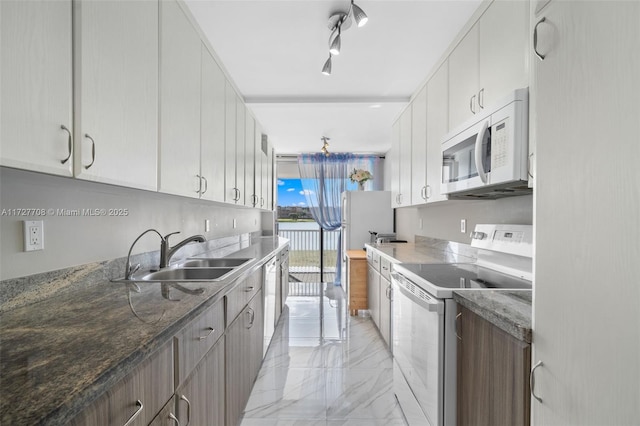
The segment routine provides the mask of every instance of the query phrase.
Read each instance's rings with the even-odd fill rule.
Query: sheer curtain
[[[347,153],[332,153],[328,156],[322,153],[299,154],[298,163],[302,186],[311,215],[323,230],[331,231],[341,228],[341,193],[349,189],[355,189],[356,184],[351,183],[349,177],[354,168],[368,170],[374,175],[370,185],[370,189],[381,189],[383,180],[381,160],[378,156],[368,155],[358,155]],[[335,285],[341,284],[341,237],[338,237]]]

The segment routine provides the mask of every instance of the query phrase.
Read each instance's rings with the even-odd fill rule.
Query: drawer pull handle
[[[250,286],[244,289],[246,290],[243,291],[247,292],[251,292],[253,291],[255,287],[254,286]]]
[[[187,404],[187,424],[184,426],[189,426],[191,417],[191,406],[190,402],[186,397],[185,395],[181,395],[180,400],[182,400],[186,402]]]
[[[168,418],[174,421],[174,423],[178,426],[180,426],[180,422],[179,421],[173,413],[169,413]]]
[[[215,329],[212,327],[207,327],[207,330],[209,330],[209,333],[207,335],[203,336],[199,336],[198,339],[200,341],[207,339],[211,334],[215,332]]]
[[[462,338],[458,332],[459,328],[459,319],[461,318],[462,314],[463,313],[458,313],[455,318],[455,331],[456,337],[460,340],[462,340]]]
[[[127,426],[131,425],[134,420],[139,416],[142,411],[144,407],[141,401],[136,399],[136,403],[135,403],[138,408],[137,409],[130,417],[123,426]]]
[[[530,373],[530,392],[533,397],[539,402],[541,403],[543,402],[542,398],[536,395],[535,392],[535,374],[534,376],[535,371],[538,367],[543,366],[543,362],[539,360],[539,362],[535,364]]]

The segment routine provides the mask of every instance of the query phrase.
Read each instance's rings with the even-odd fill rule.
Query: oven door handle
[[[397,273],[393,272],[391,274],[393,284],[399,289],[400,293],[406,297],[411,301],[416,303],[428,311],[440,314],[440,315],[444,314],[444,302],[430,295],[427,294],[428,300],[418,297],[406,288],[403,282],[407,282],[416,285],[406,278]],[[394,298],[395,301],[398,298]]]

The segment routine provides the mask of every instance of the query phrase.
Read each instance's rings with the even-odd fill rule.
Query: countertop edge
[[[515,312],[510,312],[510,308],[508,304],[503,301],[493,301],[503,306],[503,312],[497,311],[487,304],[483,305],[483,301],[490,299],[492,295],[486,290],[466,291],[453,291],[453,299],[458,303],[513,337],[521,341],[532,344],[532,333],[531,324],[521,319],[519,320]],[[515,301],[516,296],[509,296],[508,291],[492,290],[488,291],[492,293],[497,293],[504,297],[509,297]],[[481,300],[473,296],[483,295]],[[523,291],[530,292],[530,290],[524,290]],[[524,304],[525,302],[519,302]]]

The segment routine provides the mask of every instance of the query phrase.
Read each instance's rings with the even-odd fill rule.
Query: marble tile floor
[[[341,288],[330,284],[318,283],[324,296],[288,296],[287,306],[279,322],[245,410],[241,426],[405,426],[406,422],[393,392],[391,355],[370,318],[349,316],[344,293]]]

